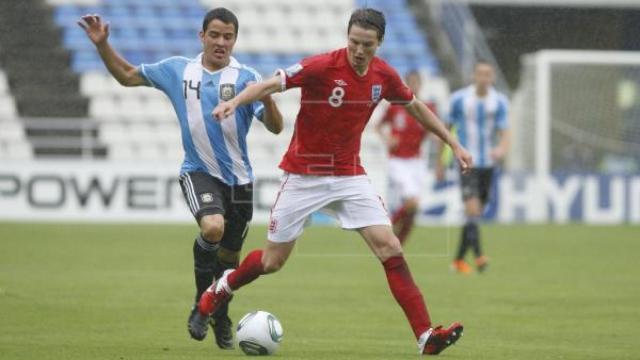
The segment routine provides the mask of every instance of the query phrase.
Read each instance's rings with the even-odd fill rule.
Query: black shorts
[[[461,181],[462,197],[465,201],[471,198],[479,198],[484,206],[488,201],[490,196],[493,178],[494,170],[493,168],[472,168],[467,175],[461,175]]]
[[[248,225],[253,215],[253,187],[251,183],[243,185],[229,186],[218,179],[206,173],[200,172],[190,172],[182,175],[179,180],[186,202],[199,225],[203,216],[219,214],[225,218],[225,229],[220,245],[226,249],[234,251],[240,251],[248,230]]]

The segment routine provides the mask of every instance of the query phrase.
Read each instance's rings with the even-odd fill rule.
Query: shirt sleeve
[[[503,130],[509,128],[508,119],[508,112],[509,104],[507,99],[502,95],[498,101],[498,106],[496,110],[495,120],[497,128]]]
[[[310,83],[312,79],[316,78],[322,68],[323,61],[324,57],[320,55],[307,58],[285,69],[278,69],[277,72],[281,77],[281,87],[282,91],[293,88],[302,87]]]
[[[172,57],[153,64],[141,64],[138,68],[138,72],[145,80],[147,86],[151,86],[159,89],[166,93],[167,93],[177,78],[175,67],[178,58]]]
[[[413,100],[414,96],[413,92],[403,82],[398,74],[393,68],[389,67],[388,70],[388,77],[386,89],[383,98],[390,102],[392,104],[401,104],[401,105],[410,103]]]

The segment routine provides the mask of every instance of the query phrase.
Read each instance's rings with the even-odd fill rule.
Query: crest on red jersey
[[[382,85],[376,84],[372,86],[372,102],[376,103],[380,101],[381,97],[382,87]]]

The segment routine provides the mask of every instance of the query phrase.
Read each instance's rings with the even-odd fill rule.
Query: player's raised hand
[[[453,148],[454,155],[459,164],[461,170],[463,174],[467,174],[470,170],[472,166],[472,157],[466,149],[460,145]]]
[[[233,101],[229,101],[225,102],[220,102],[215,108],[212,113],[215,120],[221,121],[235,112],[236,108],[236,106]]]
[[[109,23],[103,23],[99,15],[94,14],[92,15],[88,15],[82,16],[80,21],[77,22],[80,27],[85,30],[86,33],[90,40],[96,45],[98,45],[106,41],[109,35]]]

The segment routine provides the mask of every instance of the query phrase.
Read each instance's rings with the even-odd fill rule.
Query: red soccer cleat
[[[440,326],[428,330],[419,337],[418,344],[420,354],[437,355],[449,346],[454,344],[463,334],[463,325],[459,323],[455,322],[446,329],[444,329]]]
[[[209,316],[218,310],[220,306],[230,300],[232,296],[232,291],[229,287],[227,281],[227,277],[233,270],[228,270],[223,273],[220,279],[214,282],[202,295],[198,304],[199,313]]]

